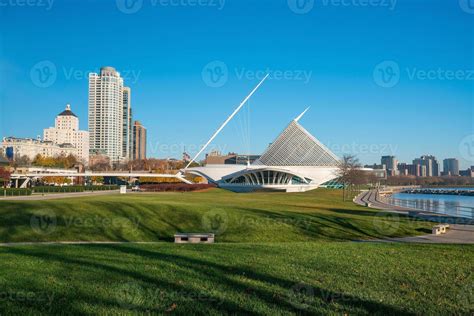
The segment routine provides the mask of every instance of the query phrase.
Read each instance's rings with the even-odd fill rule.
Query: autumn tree
[[[10,171],[9,171],[5,168],[4,167],[0,167],[0,182],[1,182],[3,187],[6,187],[8,182],[10,181],[10,177],[11,175]]]

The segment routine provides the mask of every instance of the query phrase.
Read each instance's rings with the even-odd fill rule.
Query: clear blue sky
[[[180,158],[183,145],[193,154],[196,146],[205,142],[218,126],[257,83],[260,72],[269,70],[271,77],[252,98],[248,115],[246,108],[218,137],[212,145],[225,151],[261,153],[291,119],[307,107],[312,106],[300,123],[339,155],[345,152],[356,153],[364,163],[379,162],[382,154],[392,154],[407,162],[423,154],[434,154],[440,159],[451,157],[474,159],[474,142],[470,155],[465,143],[474,132],[474,30],[474,6],[467,0],[400,0],[390,5],[390,0],[372,1],[373,5],[366,6],[367,0],[315,0],[312,8],[310,0],[299,0],[299,6],[292,0],[129,0],[128,4],[118,0],[56,0],[50,4],[45,0],[28,0],[35,5],[21,6],[23,0],[0,0],[0,136],[34,137],[53,124],[55,115],[69,102],[81,121],[81,128],[87,129],[88,73],[106,65],[116,67],[126,78],[126,85],[131,87],[134,118],[140,120],[148,129],[148,156]],[[56,75],[39,82],[37,70],[45,66]],[[474,161],[462,160],[462,166],[474,165]],[[251,136],[244,137],[248,126]],[[287,73],[283,79],[279,71]]]

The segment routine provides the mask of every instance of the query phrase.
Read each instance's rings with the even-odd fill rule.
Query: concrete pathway
[[[449,223],[450,227],[445,234],[437,235],[432,234],[428,235],[408,237],[392,238],[388,238],[380,240],[374,240],[371,242],[401,242],[424,243],[436,243],[459,244],[474,244],[474,221],[440,214],[427,212],[422,210],[412,209],[391,205],[378,198],[377,194],[375,190],[369,190],[358,195],[354,200],[355,203],[363,206],[370,205],[369,207],[374,209],[401,214],[431,221],[433,221],[433,226],[435,226],[438,222]]]

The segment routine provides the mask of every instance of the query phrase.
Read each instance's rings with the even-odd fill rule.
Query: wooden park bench
[[[179,233],[174,235],[175,241],[175,243],[214,243],[214,234],[212,233]]]
[[[432,229],[432,234],[436,235],[445,234],[447,229],[449,229],[449,225],[447,224],[441,224],[434,226]]]

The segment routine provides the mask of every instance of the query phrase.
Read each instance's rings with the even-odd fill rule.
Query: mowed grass
[[[340,190],[319,189],[310,192],[289,194],[283,193],[264,193],[240,194],[217,189],[204,192],[110,195],[36,201],[0,201],[0,242],[59,241],[171,241],[176,232],[216,232],[218,242],[286,242],[309,241],[341,241],[413,235],[429,233],[433,224],[376,211],[355,205],[352,201],[343,202]]]
[[[267,193],[239,194],[218,190],[190,193],[176,193],[109,195],[37,201],[0,201],[0,242],[71,241],[126,241],[155,242],[142,244],[53,245],[0,246],[0,314],[127,315],[141,314],[212,315],[230,314],[247,315],[284,315],[288,314],[347,315],[468,315],[474,311],[474,247],[467,245],[430,245],[363,242],[340,242],[428,233],[433,224],[368,209],[341,200],[341,191],[320,189],[302,194]],[[215,232],[217,243],[208,245],[185,245],[169,243],[176,232]]]
[[[227,314],[250,315],[288,315],[292,314],[335,315],[472,315],[474,303],[474,246],[337,242],[249,243],[225,243],[210,245],[178,245],[162,242],[151,244],[24,246],[0,247],[0,314],[28,315],[33,314],[92,315],[172,314],[179,315],[216,315]]]

